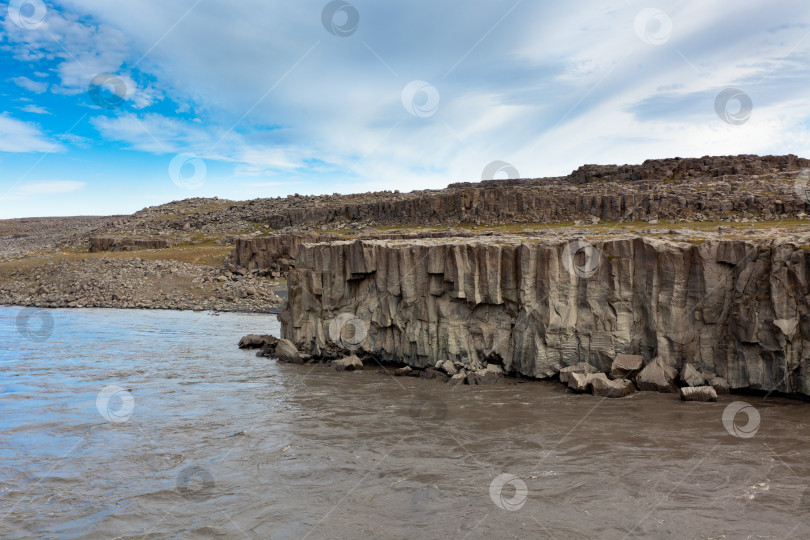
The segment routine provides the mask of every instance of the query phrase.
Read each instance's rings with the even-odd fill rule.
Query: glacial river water
[[[781,399],[727,396],[715,404],[682,403],[673,395],[641,394],[619,401],[567,393],[553,383],[531,382],[451,389],[435,381],[379,375],[375,369],[339,374],[328,368],[284,365],[235,348],[239,337],[250,332],[279,332],[275,316],[153,311],[89,310],[24,311],[0,307],[0,537],[89,538],[673,538],[808,538],[810,529],[810,405]],[[734,401],[747,402],[759,416],[740,413],[737,424],[723,422],[724,410]]]

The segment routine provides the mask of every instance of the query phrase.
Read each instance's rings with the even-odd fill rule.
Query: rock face
[[[564,177],[456,183],[443,190],[426,190],[407,193],[377,193],[351,198],[300,197],[283,205],[266,202],[265,214],[250,218],[255,221],[266,219],[275,230],[293,226],[339,223],[343,221],[408,224],[522,222],[561,222],[593,216],[603,220],[641,220],[678,218],[701,215],[712,218],[734,212],[771,216],[807,212],[804,202],[793,195],[792,178],[783,186],[769,180],[767,190],[779,194],[775,197],[751,195],[760,189],[756,178],[761,175],[788,175],[810,166],[810,161],[794,156],[758,156],[742,155],[680,159],[649,160],[639,165],[585,165]],[[262,206],[255,204],[251,209],[257,213]],[[666,182],[666,190],[659,189],[661,182]],[[732,184],[740,189],[730,189]]]
[[[808,364],[810,353],[810,252],[786,241],[713,241],[695,245],[648,238],[630,238],[587,244],[550,239],[503,239],[493,242],[466,239],[338,242],[329,244],[300,244],[288,282],[289,299],[281,313],[282,335],[302,350],[316,356],[345,348],[332,326],[351,320],[355,337],[360,330],[359,353],[370,354],[383,361],[402,362],[417,368],[432,367],[440,360],[450,360],[474,372],[493,360],[509,373],[538,378],[553,377],[564,367],[585,361],[607,372],[618,354],[636,354],[674,370],[688,363],[726,379],[732,389],[749,388],[810,395]]]
[[[89,252],[114,251],[123,251],[147,249],[162,249],[170,247],[171,244],[169,240],[164,238],[146,238],[124,237],[91,237],[89,240]]]

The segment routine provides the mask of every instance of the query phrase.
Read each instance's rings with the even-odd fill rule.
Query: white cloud
[[[18,153],[37,152],[54,152],[63,151],[65,148],[57,143],[51,143],[37,126],[17,120],[5,114],[0,114],[0,152]]]
[[[23,88],[36,93],[39,94],[46,92],[49,86],[47,83],[32,80],[27,77],[23,76],[19,76],[11,79],[10,80],[17,85]]]
[[[29,199],[33,197],[42,197],[54,195],[60,195],[75,192],[85,187],[86,183],[75,181],[47,181],[45,182],[36,182],[14,186],[8,191],[4,193],[0,193],[0,200],[8,201]]]
[[[44,108],[33,104],[29,104],[21,108],[20,110],[34,114],[52,114],[51,112]]]

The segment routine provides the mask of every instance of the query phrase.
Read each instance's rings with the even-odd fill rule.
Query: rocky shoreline
[[[238,345],[240,349],[260,349],[255,356],[274,358],[280,362],[299,365],[331,367],[337,372],[376,369],[378,374],[399,377],[413,377],[445,383],[449,388],[461,385],[480,386],[533,380],[556,381],[573,393],[586,393],[607,398],[625,398],[638,392],[677,393],[683,401],[713,402],[718,400],[718,396],[732,393],[727,380],[708,371],[699,371],[691,364],[685,364],[680,373],[658,357],[644,365],[643,356],[620,354],[614,360],[608,373],[601,372],[590,363],[582,362],[563,368],[555,376],[538,379],[507,373],[501,364],[488,363],[483,368],[471,370],[461,362],[439,361],[434,366],[421,369],[405,364],[383,364],[374,355],[362,352],[348,356],[337,353],[328,353],[317,357],[299,350],[291,341],[273,336],[252,334],[242,337]]]

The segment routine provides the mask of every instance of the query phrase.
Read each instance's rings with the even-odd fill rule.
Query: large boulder
[[[418,376],[425,379],[437,379],[442,381],[446,381],[449,378],[447,374],[434,368],[427,368],[419,373]]]
[[[730,386],[728,382],[725,378],[719,377],[713,377],[708,380],[708,384],[715,390],[717,394],[730,394]]]
[[[466,377],[468,385],[486,385],[499,383],[498,382],[500,378],[496,373],[484,369],[473,372],[469,372]]]
[[[302,364],[303,362],[300,353],[292,342],[286,339],[281,339],[277,344],[275,348],[275,355],[281,362]]]
[[[446,383],[451,387],[459,385],[463,385],[467,379],[465,375],[459,373],[452,376]]]
[[[573,391],[580,393],[588,391],[590,387],[590,382],[594,374],[572,372],[568,376],[567,381],[568,379],[567,387]]]
[[[684,386],[695,387],[706,386],[706,379],[696,370],[692,364],[686,363],[680,373],[680,381]]]
[[[363,370],[363,362],[355,355],[332,361],[331,365],[335,370],[340,371],[348,371]]]
[[[630,379],[636,376],[642,368],[643,362],[643,357],[639,355],[618,354],[614,360],[611,367],[610,374],[610,379]]]
[[[606,375],[602,373],[591,375],[590,384],[591,391],[594,395],[612,398],[621,398],[633,394],[636,390],[635,386],[632,381],[626,379],[614,380],[608,379]]]
[[[713,402],[718,400],[718,396],[714,389],[710,386],[700,386],[696,387],[684,387],[680,388],[681,399],[688,401]]]
[[[654,391],[668,393],[673,393],[678,391],[676,380],[678,374],[676,369],[670,366],[660,357],[656,357],[645,366],[636,378],[636,384],[641,391]]]
[[[269,335],[259,335],[251,334],[241,338],[239,342],[239,348],[261,348],[267,345],[274,345],[279,341],[276,337]]]
[[[581,362],[562,368],[559,373],[559,379],[564,384],[568,384],[571,373],[586,374],[591,374],[597,371],[591,364],[584,362]]]
[[[449,376],[452,376],[458,374],[458,370],[455,366],[451,360],[445,360],[437,363],[436,369],[439,369],[445,373]]]

